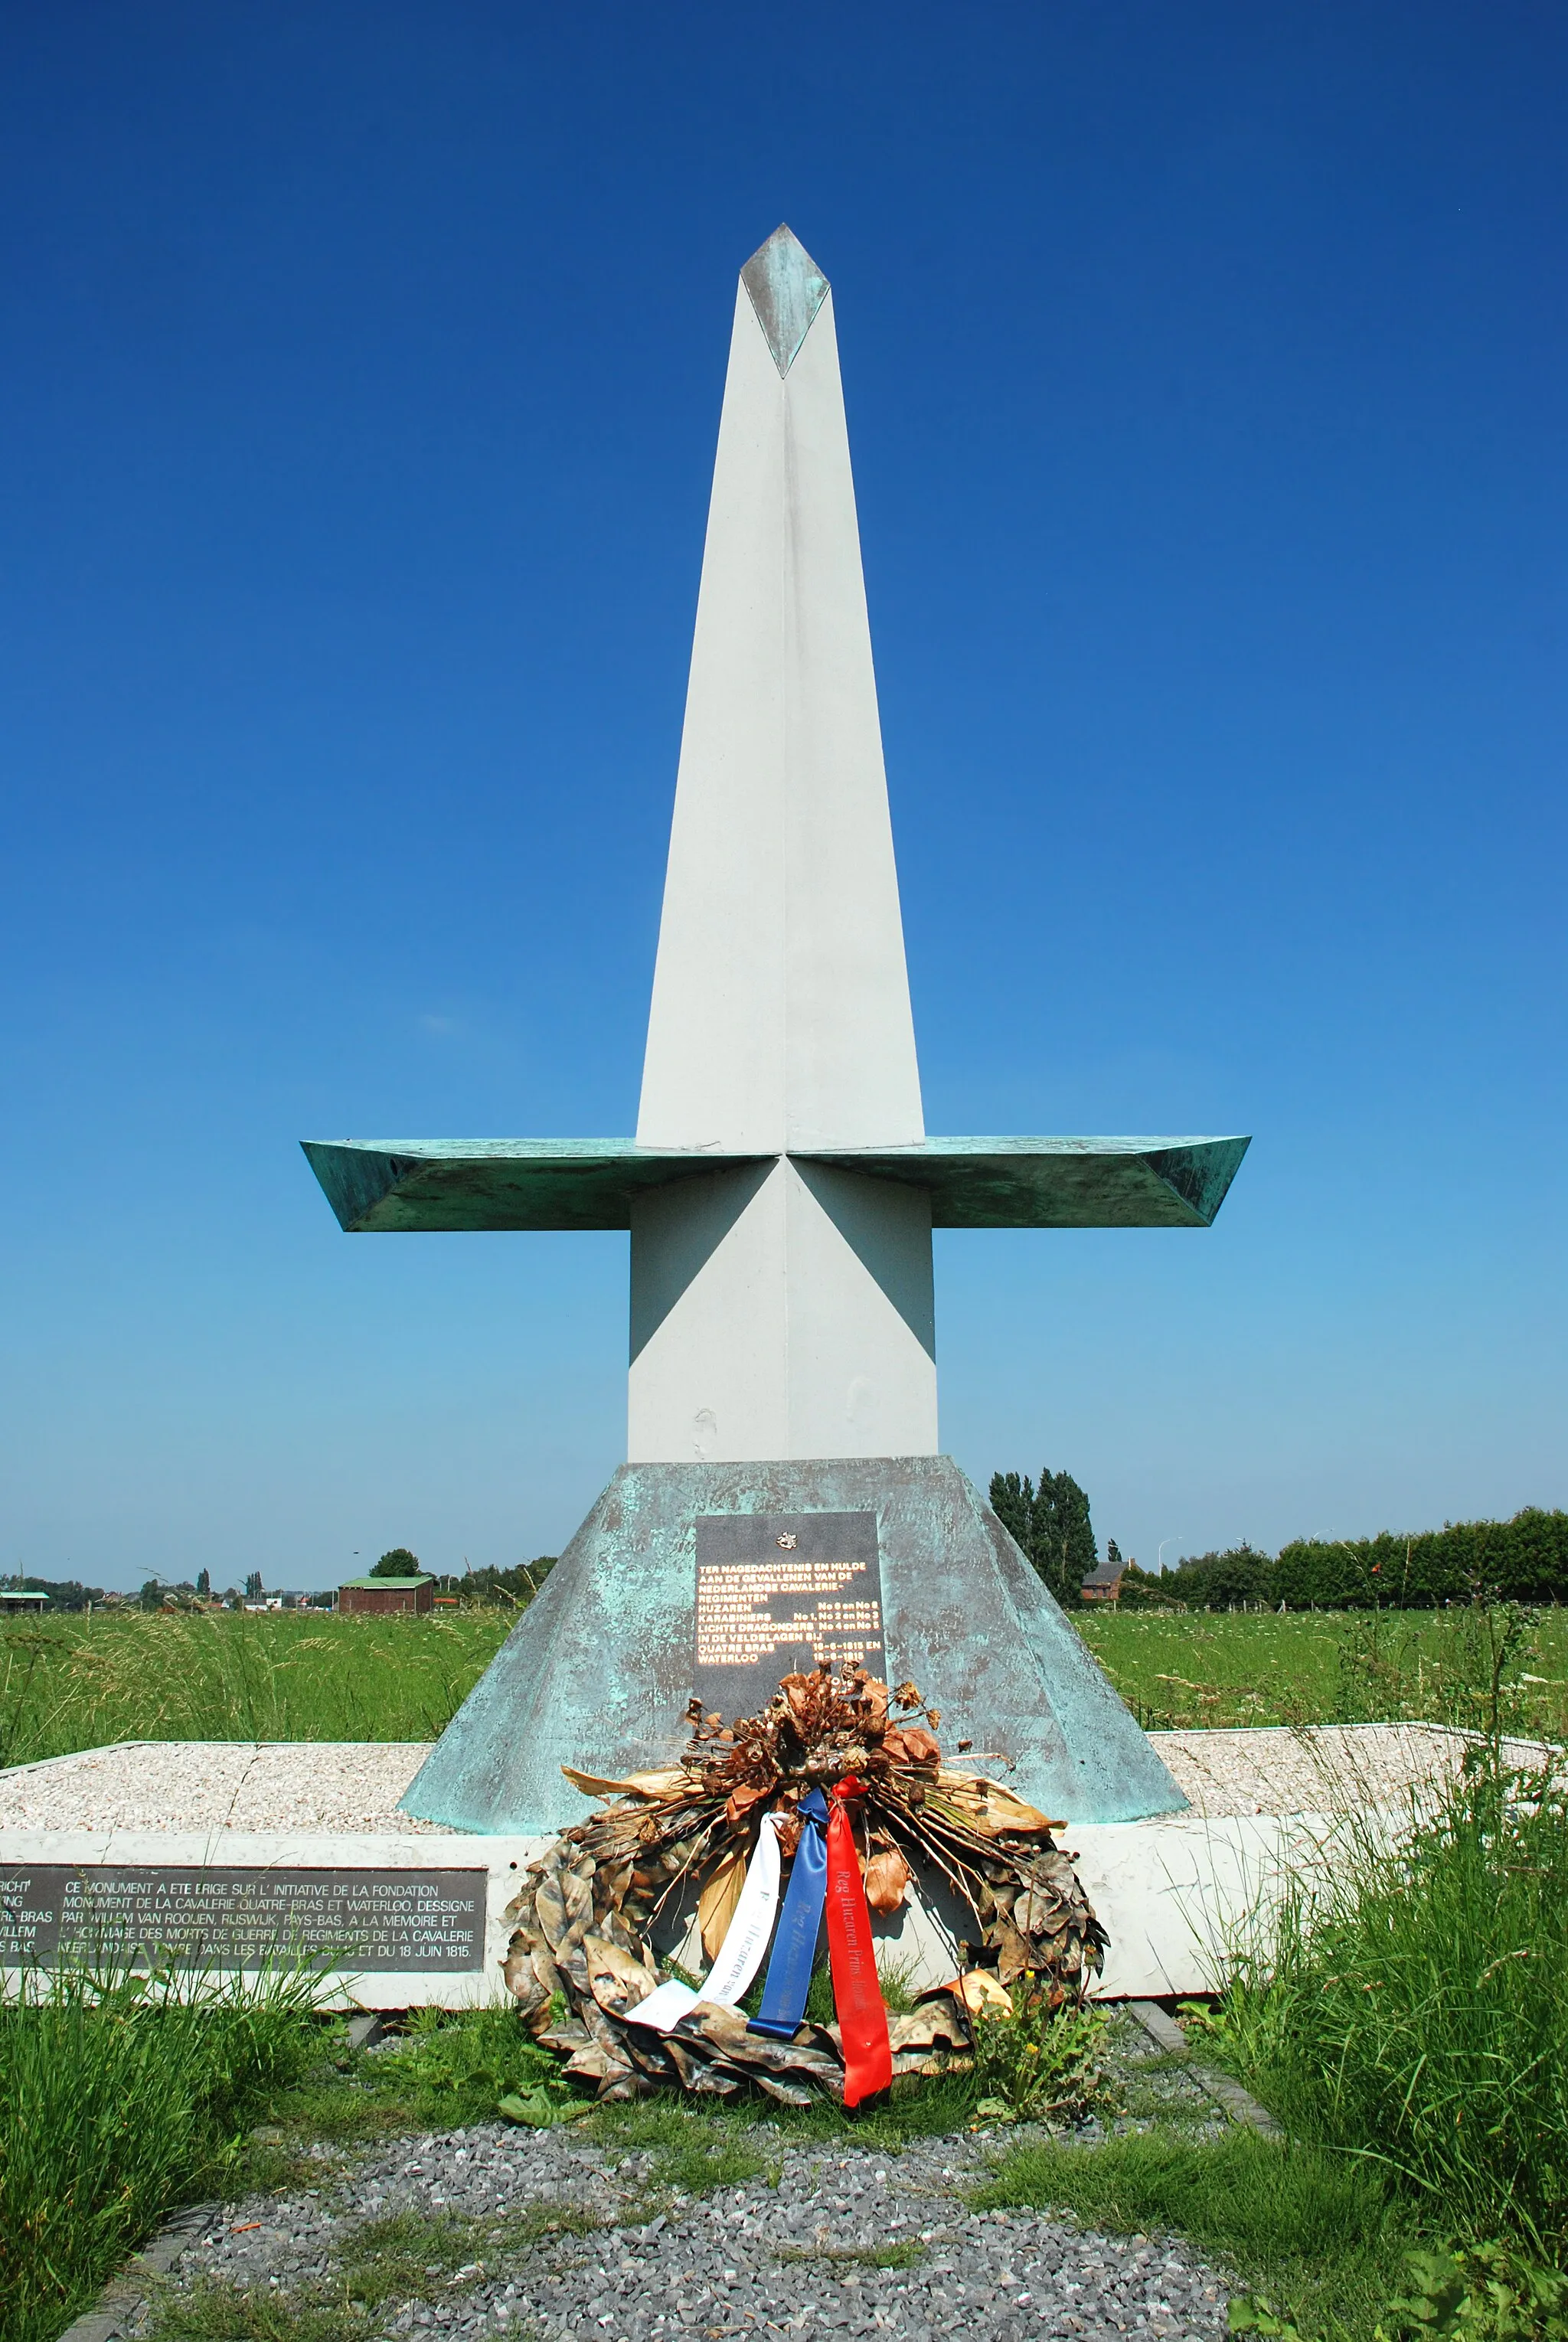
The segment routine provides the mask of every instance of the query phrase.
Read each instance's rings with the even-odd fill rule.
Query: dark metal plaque
[[[696,1579],[694,1688],[706,1709],[730,1719],[758,1713],[775,1692],[782,1676],[829,1659],[837,1669],[863,1661],[875,1676],[884,1673],[882,1596],[876,1513],[867,1512],[700,1515],[696,1523]]]
[[[62,1957],[147,1959],[178,1966],[255,1970],[281,1959],[367,1974],[468,1975],[483,1969],[487,1876],[484,1869],[203,1867],[180,1866],[15,1864],[0,1870],[0,1966],[45,1968]]]

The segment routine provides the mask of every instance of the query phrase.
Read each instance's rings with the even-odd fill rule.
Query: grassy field
[[[185,1738],[421,1740],[436,1736],[499,1646],[515,1614],[481,1606],[427,1617],[339,1618],[328,1614],[106,1614],[15,1621],[0,1629],[0,1763],[14,1764],[125,1739]],[[1503,1728],[1568,1741],[1568,1611],[1546,1610],[1526,1633],[1514,1634],[1508,1613],[1462,1609],[1434,1614],[1075,1614],[1085,1639],[1146,1727],[1376,1721],[1404,1716],[1485,1726],[1495,1673]]]
[[[0,1633],[0,1763],[15,1764],[122,1740],[208,1738],[280,1740],[424,1740],[438,1735],[502,1642],[515,1614],[478,1606],[435,1616],[337,1617],[328,1613],[102,1613],[15,1623]]]
[[[1544,1609],[1522,1631],[1509,1610],[1457,1608],[1443,1612],[1182,1614],[1084,1609],[1074,1617],[1087,1643],[1145,1728],[1373,1722],[1413,1718],[1488,1728],[1494,1669],[1498,1677],[1499,1721],[1507,1731],[1568,1741],[1568,1610]]]

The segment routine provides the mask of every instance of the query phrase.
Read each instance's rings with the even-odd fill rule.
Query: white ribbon
[[[701,2001],[736,2007],[757,1971],[771,1939],[779,1900],[781,1857],[775,1827],[782,1817],[770,1814],[764,1818],[733,1917],[704,1984],[696,1990],[673,1978],[659,1986],[636,2007],[625,2012],[625,2020],[668,2033]]]

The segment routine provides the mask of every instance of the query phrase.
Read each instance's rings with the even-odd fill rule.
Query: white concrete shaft
[[[763,1152],[919,1140],[924,1126],[857,525],[831,294],[783,377],[743,282],[737,298],[699,598],[637,1132],[640,1143]]]
[[[747,1169],[719,1172],[654,1191],[634,1206],[632,1229],[632,1357],[629,1382],[629,1461],[719,1461],[934,1454],[938,1450],[930,1208],[924,1191],[782,1158]]]
[[[919,1140],[924,1126],[832,297],[795,240],[783,229],[753,261],[738,287],[699,599],[637,1130],[640,1143],[756,1153],[771,1161],[661,1189],[633,1206],[628,1459],[742,1461],[937,1452],[930,1203],[921,1192],[790,1162],[788,1150]],[[775,348],[746,287],[764,259],[791,315],[813,321]]]

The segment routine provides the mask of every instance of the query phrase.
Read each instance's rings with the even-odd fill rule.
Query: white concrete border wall
[[[478,1963],[463,1973],[434,1973],[427,1969],[360,1972],[350,1967],[323,1972],[321,2006],[329,2008],[398,2009],[420,2005],[457,2008],[495,2004],[505,1996],[500,1971],[511,1929],[504,1916],[528,1865],[549,1841],[536,1837],[302,1833],[12,1831],[0,1832],[0,1883],[7,1903],[29,1873],[57,1866],[91,1870],[128,1867],[226,1872],[310,1871],[350,1878],[357,1872],[477,1871],[484,1874],[485,1918]],[[5,1987],[14,1993],[24,1973],[14,1964],[4,1967]]]
[[[1265,1928],[1287,1886],[1305,1893],[1323,1876],[1323,1854],[1343,1820],[1325,1815],[1204,1817],[1180,1814],[1137,1822],[1073,1827],[1057,1833],[1058,1843],[1072,1855],[1084,1892],[1112,1939],[1096,1997],[1114,2000],[1202,1995],[1218,1989],[1227,1973],[1229,1950]],[[1393,1828],[1394,1817],[1383,1814],[1378,1826]]]
[[[1058,1834],[1112,1942],[1096,1997],[1114,2000],[1191,1996],[1213,1990],[1224,1973],[1226,1950],[1255,1916],[1275,1907],[1284,1882],[1309,1886],[1340,1823],[1329,1816],[1223,1817],[1176,1816],[1139,1822],[1071,1827]],[[512,1927],[504,1916],[527,1867],[550,1841],[523,1837],[329,1835],[321,1833],[11,1831],[0,1832],[0,1878],[15,1885],[42,1866],[275,1871],[356,1872],[483,1871],[486,1880],[482,1963],[462,1974],[336,1969],[322,1976],[322,2006],[334,2008],[473,2007],[502,2000],[501,1967]],[[941,1984],[954,1972],[952,1934],[930,1913],[910,1907],[880,1935],[880,1956],[914,1968],[916,1987]],[[7,1990],[16,1989],[23,1971],[12,1964],[3,1970]],[[1392,1832],[1396,1817],[1385,1811],[1377,1820]]]

